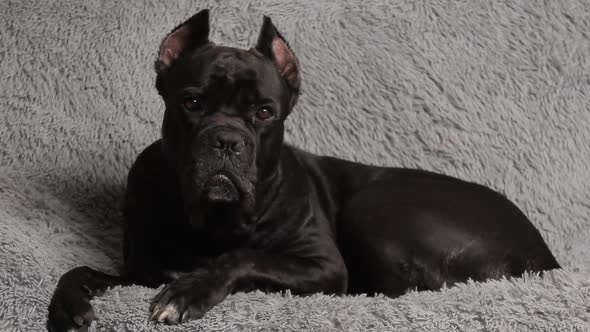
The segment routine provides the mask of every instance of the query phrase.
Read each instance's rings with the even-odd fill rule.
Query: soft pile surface
[[[116,273],[121,263],[121,202],[127,171],[138,152],[158,137],[164,107],[155,90],[153,65],[160,40],[174,26],[204,7],[212,9],[212,40],[244,48],[254,44],[264,14],[270,15],[298,54],[303,70],[303,95],[287,126],[287,141],[308,150],[373,164],[413,167],[437,171],[492,186],[516,202],[539,229],[564,269],[541,277],[530,274],[518,279],[465,284],[438,292],[412,292],[400,298],[334,297],[319,295],[302,298],[284,294],[248,293],[231,296],[200,320],[174,328],[146,322],[149,300],[158,291],[139,287],[115,288],[93,302],[100,320],[91,327],[98,331],[188,330],[219,331],[339,330],[354,331],[442,331],[590,331],[590,72],[590,3],[585,0],[476,1],[470,0],[294,1],[262,0],[234,1],[2,0],[0,6],[0,331],[43,331],[48,301],[59,277],[71,268],[82,265]]]

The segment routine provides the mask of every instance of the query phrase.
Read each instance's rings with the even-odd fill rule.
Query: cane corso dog
[[[154,298],[146,315],[154,321],[176,324],[201,317],[230,293],[257,289],[267,291],[289,290],[296,294],[324,293],[329,294],[383,294],[395,298],[410,289],[433,290],[459,282],[521,275],[525,271],[540,271],[558,268],[558,264],[538,231],[520,209],[502,195],[481,185],[422,170],[368,166],[331,157],[313,155],[284,143],[284,122],[296,104],[301,86],[300,65],[292,50],[268,17],[264,18],[256,46],[250,50],[217,45],[209,40],[209,12],[205,9],[174,29],[161,43],[156,64],[156,87],[165,104],[161,138],[141,153],[130,170],[124,208],[124,273],[120,276],[111,276],[87,267],[77,267],[61,277],[49,306],[48,329],[54,331],[83,328],[96,318],[89,300],[109,287],[134,284],[154,287],[167,284]]]

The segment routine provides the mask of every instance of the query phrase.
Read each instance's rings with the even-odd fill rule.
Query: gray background
[[[303,94],[287,125],[286,141],[311,151],[372,164],[424,168],[482,183],[508,195],[532,219],[566,270],[548,276],[462,285],[439,293],[412,293],[399,299],[333,298],[319,295],[306,298],[256,293],[234,295],[200,321],[184,326],[194,329],[284,330],[431,330],[539,330],[589,330],[590,250],[590,2],[581,0],[543,1],[418,0],[378,1],[137,1],[93,0],[22,1],[3,0],[0,9],[0,330],[41,330],[50,295],[61,273],[82,264],[113,273],[121,264],[120,204],[128,169],[139,151],[158,138],[164,105],[155,91],[153,65],[160,40],[176,25],[204,7],[212,9],[212,41],[242,47],[253,46],[264,14],[270,15],[299,57],[303,73]],[[95,301],[99,330],[154,329],[146,322],[148,302],[157,291],[133,287],[116,289]]]

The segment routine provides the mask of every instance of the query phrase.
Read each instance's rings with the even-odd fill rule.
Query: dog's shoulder
[[[142,151],[133,164],[128,175],[128,188],[154,189],[152,187],[158,187],[158,182],[161,182],[162,178],[167,174],[166,169],[167,169],[163,152],[161,140],[157,140]]]

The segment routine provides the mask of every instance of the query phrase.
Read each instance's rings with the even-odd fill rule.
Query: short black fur
[[[500,194],[480,185],[421,170],[367,166],[330,157],[317,156],[283,144],[284,122],[299,95],[300,73],[295,55],[266,16],[256,49],[245,50],[215,45],[208,41],[208,12],[201,12],[174,30],[181,33],[165,39],[160,49],[157,87],[166,105],[161,138],[141,153],[130,170],[124,210],[124,248],[125,272],[118,278],[84,267],[71,270],[60,279],[50,304],[47,328],[52,331],[84,328],[96,317],[88,300],[108,287],[135,284],[153,287],[168,284],[153,300],[149,310],[151,319],[174,325],[201,316],[232,292],[260,289],[267,291],[290,290],[296,294],[322,293],[335,294],[382,293],[395,298],[410,289],[433,290],[472,278],[478,280],[521,275],[525,271],[541,271],[558,268],[558,264],[539,233],[525,215],[511,202]]]

